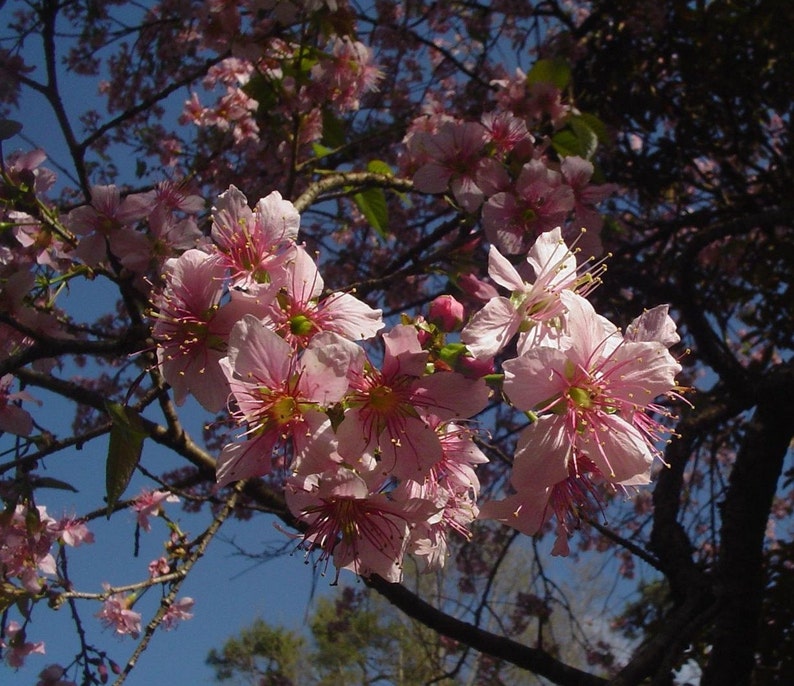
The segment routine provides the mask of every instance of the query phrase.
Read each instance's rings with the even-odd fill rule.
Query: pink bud
[[[495,371],[493,358],[476,359],[476,358],[461,355],[458,359],[457,370],[468,378],[480,378],[493,373]]]
[[[498,296],[498,291],[491,285],[483,281],[470,272],[466,274],[461,274],[458,279],[457,284],[466,294],[482,302],[486,302],[493,298]]]
[[[463,305],[451,295],[441,295],[431,302],[429,308],[429,320],[438,326],[442,331],[447,332],[455,331],[461,327],[465,316],[465,310]]]

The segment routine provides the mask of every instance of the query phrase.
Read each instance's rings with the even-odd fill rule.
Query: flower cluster
[[[57,544],[75,547],[93,542],[93,535],[82,520],[67,517],[57,520],[48,515],[45,508],[41,506],[34,508],[20,504],[0,514],[0,580],[7,598],[31,596],[37,596],[46,590],[49,577],[57,577],[56,561],[51,549]],[[9,666],[17,668],[22,665],[26,656],[33,653],[44,654],[44,642],[30,642],[26,640],[25,628],[12,620],[2,630],[0,642],[0,649]]]
[[[219,487],[241,479],[272,474],[286,481],[287,505],[305,526],[300,545],[338,568],[399,581],[405,554],[419,556],[427,570],[444,565],[449,531],[468,536],[468,527],[477,516],[496,519],[535,534],[553,513],[560,521],[557,552],[563,552],[573,523],[599,482],[624,486],[648,483],[652,458],[664,427],[648,413],[662,412],[653,399],[673,391],[679,366],[667,350],[676,339],[670,318],[657,312],[645,313],[625,335],[596,313],[584,297],[598,281],[599,267],[586,262],[581,268],[558,228],[540,234],[518,267],[492,246],[488,274],[509,296],[487,286],[488,301],[467,319],[463,306],[448,295],[433,302],[427,315],[386,329],[380,312],[346,292],[326,292],[317,263],[297,240],[300,219],[292,204],[274,192],[249,209],[245,196],[234,186],[220,196],[213,210],[212,242],[165,263],[165,285],[152,313],[159,366],[180,404],[190,394],[213,413],[227,405],[241,432],[222,449],[216,470]],[[517,336],[517,357],[504,361],[504,392],[512,405],[532,418],[518,442],[511,482],[516,494],[478,509],[479,482],[473,468],[486,460],[466,422],[485,408],[492,393],[483,376]],[[446,344],[446,334],[459,330],[461,343]]]
[[[295,516],[307,524],[302,546],[338,566],[364,574],[378,573],[394,581],[399,580],[403,554],[409,551],[424,557],[430,568],[444,563],[446,531],[451,528],[464,533],[476,516],[477,481],[471,466],[486,459],[474,444],[472,432],[460,423],[483,410],[491,393],[482,379],[450,370],[438,373],[422,345],[420,328],[405,322],[382,335],[382,348],[368,353],[359,342],[373,341],[384,326],[381,313],[347,292],[326,292],[316,261],[297,240],[299,217],[292,204],[274,192],[249,209],[245,196],[233,187],[220,196],[214,208],[210,245],[187,251],[165,263],[165,285],[152,313],[159,366],[180,404],[191,394],[208,410],[216,412],[227,404],[242,430],[237,440],[226,445],[219,456],[217,474],[220,487],[236,480],[278,472],[287,476],[287,501]]]
[[[450,193],[461,209],[469,213],[481,212],[482,223],[487,239],[501,251],[512,255],[525,254],[540,235],[563,225],[565,238],[572,241],[583,227],[590,232],[583,245],[591,256],[600,253],[599,235],[603,221],[594,206],[616,191],[616,187],[610,184],[592,185],[593,164],[582,156],[568,155],[558,162],[547,141],[538,140],[529,132],[528,124],[537,124],[545,114],[556,128],[561,126],[567,111],[548,104],[526,113],[507,99],[502,99],[503,108],[483,115],[480,122],[447,119],[434,125],[426,119],[416,122],[407,138],[408,168],[414,170],[413,178],[416,188],[427,193]],[[555,92],[557,102],[561,94],[552,84],[533,84]]]
[[[505,361],[504,391],[512,403],[532,419],[519,438],[510,479],[516,493],[501,501],[485,503],[480,517],[497,519],[530,535],[537,533],[553,514],[557,520],[557,539],[553,553],[568,554],[567,540],[581,513],[588,510],[593,495],[598,500],[597,485],[606,484],[623,487],[649,484],[654,456],[661,456],[659,447],[667,428],[653,416],[666,416],[666,410],[653,402],[655,398],[675,392],[675,375],[682,369],[667,348],[678,340],[673,324],[664,307],[646,312],[633,322],[625,335],[595,311],[588,301],[571,290],[563,290],[556,294],[561,310],[557,318],[557,335],[540,335],[515,358]]]

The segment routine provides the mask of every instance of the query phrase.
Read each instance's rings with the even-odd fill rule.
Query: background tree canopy
[[[75,646],[60,675],[88,685],[118,666],[120,684],[139,657],[110,659],[80,618],[78,602],[113,601],[111,590],[86,592],[67,574],[67,532],[45,538],[47,493],[81,487],[68,455],[109,435],[110,449],[94,460],[109,477],[104,493],[81,491],[76,507],[86,522],[133,507],[144,532],[147,516],[170,516],[163,565],[152,572],[164,600],[150,631],[139,626],[141,652],[176,604],[179,586],[225,519],[250,527],[273,518],[300,538],[311,524],[284,500],[293,447],[279,453],[271,473],[217,488],[216,461],[239,430],[228,408],[186,403],[178,381],[163,379],[162,294],[174,269],[164,261],[217,234],[219,195],[234,185],[253,203],[277,190],[300,214],[300,238],[322,272],[319,291],[358,297],[388,321],[425,328],[424,350],[436,372],[463,369],[460,337],[430,320],[429,303],[449,292],[472,314],[488,290],[488,246],[502,240],[511,189],[525,188],[512,216],[532,238],[558,224],[580,247],[600,285],[586,294],[601,314],[628,332],[641,313],[665,302],[682,338],[671,351],[682,366],[677,391],[654,405],[658,421],[675,431],[653,468],[653,483],[637,490],[599,489],[595,508],[575,500],[570,551],[581,573],[596,568],[621,594],[586,588],[549,558],[555,528],[547,519],[533,538],[486,518],[448,540],[447,566],[422,576],[422,563],[406,562],[402,584],[365,572],[363,586],[316,605],[307,637],[262,622],[248,628],[208,657],[219,678],[254,683],[444,683],[669,684],[696,673],[705,685],[794,683],[792,534],[794,379],[794,220],[791,122],[794,90],[794,54],[789,47],[794,4],[774,0],[459,2],[256,1],[170,0],[160,2],[0,2],[0,139],[3,145],[0,240],[0,493],[4,502],[0,556],[3,653],[6,657],[36,652],[33,615],[64,604],[74,616]],[[489,406],[472,420],[472,442],[490,461],[476,467],[483,502],[510,493],[510,468],[528,415],[503,401],[498,365],[517,354],[513,343],[495,352]],[[103,258],[92,262],[77,220],[111,183],[120,189],[112,221],[140,222],[124,247],[101,221],[92,225]],[[47,582],[13,556],[21,536],[54,551]],[[185,513],[211,513],[213,521],[198,538],[182,532],[164,492],[179,494]],[[165,178],[173,181],[168,219],[154,236],[154,195]],[[144,475],[163,499],[143,504],[125,492],[133,472]],[[114,297],[101,314],[64,299],[66,293],[93,291]],[[56,429],[48,405],[56,395],[70,406],[72,430]],[[150,450],[156,444],[174,454],[178,467],[165,474]],[[116,627],[139,600],[126,595],[107,622]],[[468,144],[475,121],[489,130],[489,146]],[[340,403],[326,413],[335,432],[349,408]],[[206,310],[214,312],[247,290],[239,285]],[[286,338],[305,334],[293,315]],[[145,236],[144,266],[133,262]],[[508,256],[515,265],[532,241]],[[68,555],[101,555],[89,547]]]

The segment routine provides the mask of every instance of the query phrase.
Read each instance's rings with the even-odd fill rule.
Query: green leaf
[[[0,141],[9,139],[19,133],[23,128],[23,124],[14,120],[4,119],[0,119]]]
[[[555,134],[552,138],[552,144],[555,150],[561,157],[574,156],[579,156],[590,161],[595,153],[598,143],[598,137],[591,127],[580,116],[573,116],[568,119],[569,126]]]
[[[558,59],[541,59],[536,62],[530,70],[526,78],[527,84],[542,83],[550,83],[562,90],[566,88],[570,82],[571,76],[571,71],[570,67],[564,60]]]
[[[573,131],[580,143],[580,147],[581,151],[580,156],[588,160],[592,158],[598,146],[598,138],[595,132],[582,117],[575,116],[570,118],[570,125]]]
[[[133,473],[140,459],[144,440],[147,435],[144,429],[142,420],[137,412],[119,403],[107,402],[106,407],[112,421],[106,470],[107,515],[109,518],[116,504],[126,489],[131,479]]]
[[[585,123],[596,135],[599,142],[603,143],[608,140],[608,135],[605,123],[596,116],[589,113],[581,113],[575,117]]]
[[[268,112],[274,108],[278,103],[278,90],[277,83],[271,78],[261,74],[254,74],[242,88],[243,92],[258,102],[260,112]]]
[[[61,490],[65,490],[77,493],[79,489],[77,489],[69,483],[61,480],[50,477],[37,477],[31,481],[34,488],[49,488]]]
[[[327,146],[334,149],[342,147],[346,141],[346,132],[342,120],[334,115],[330,110],[324,109],[322,115],[322,122],[323,128],[322,143]]]
[[[393,176],[394,173],[390,165],[385,162],[381,160],[372,160],[367,163],[367,170],[372,173],[381,174],[387,176]]]
[[[333,149],[324,145],[320,143],[314,142],[312,146],[314,154],[318,159],[325,157],[333,153],[334,151]]]
[[[575,155],[580,155],[580,145],[578,140],[574,133],[569,129],[565,129],[553,135],[551,141],[554,149],[561,157],[565,157]]]
[[[385,240],[387,236],[388,220],[388,212],[385,194],[381,188],[370,188],[357,193],[353,196],[353,200],[368,222],[381,238]]]

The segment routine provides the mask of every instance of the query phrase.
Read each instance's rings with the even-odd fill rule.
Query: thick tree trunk
[[[750,683],[754,666],[765,579],[763,569],[763,543],[772,500],[794,430],[794,401],[785,383],[776,388],[760,400],[738,453],[723,506],[720,556],[716,572],[715,589],[717,605],[712,636],[712,653],[702,681],[703,686],[739,686]]]

